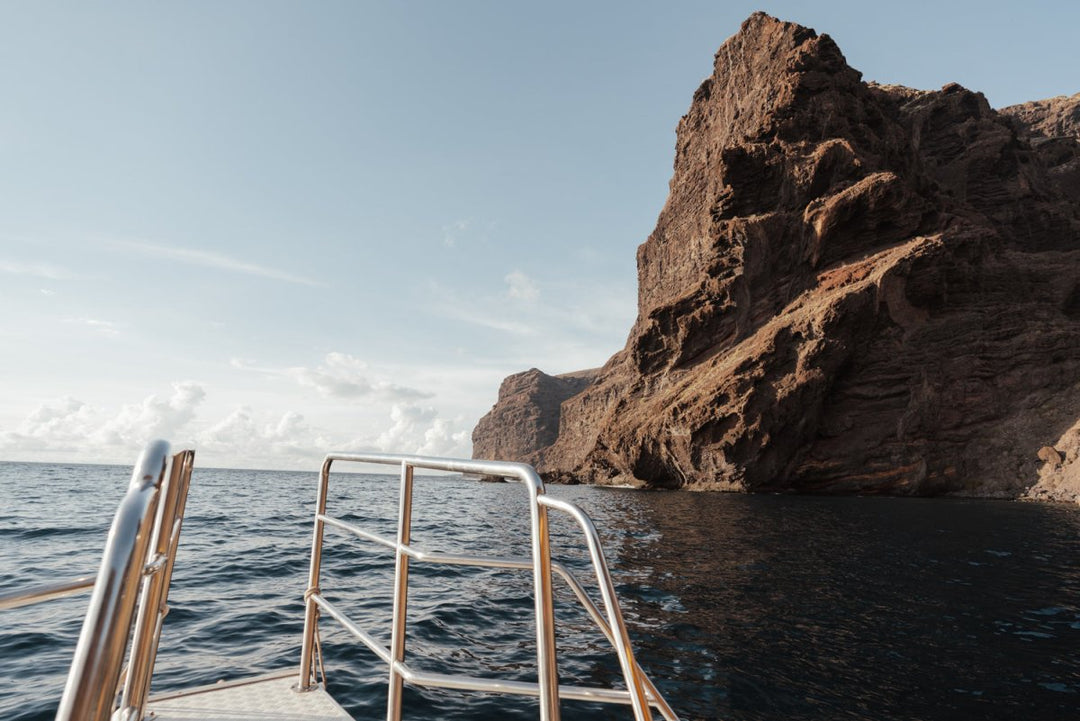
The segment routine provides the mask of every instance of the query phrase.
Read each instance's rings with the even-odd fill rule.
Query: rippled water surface
[[[1076,508],[1002,502],[652,493],[580,487],[553,487],[549,492],[584,506],[601,531],[640,662],[684,719],[1080,719],[1080,513]],[[297,666],[316,474],[196,469],[153,690],[160,691]],[[123,468],[0,463],[0,590],[95,571],[107,528],[131,470]],[[529,574],[413,565],[409,622],[409,662],[425,670],[535,680]],[[52,719],[87,600],[82,596],[0,614],[0,719]],[[527,555],[527,507],[521,486],[418,477],[413,540],[434,550]],[[322,591],[388,646],[392,559],[373,546],[329,531]],[[385,717],[385,668],[329,618],[321,626],[330,692],[358,719]],[[560,673],[564,682],[588,685],[618,683],[615,658],[557,580]],[[398,483],[393,477],[337,474],[332,482],[330,513],[392,535]],[[535,719],[534,702],[475,694],[408,690],[405,719]],[[592,586],[574,528],[558,518],[552,526],[557,553]],[[630,718],[627,711],[563,702],[564,719]]]

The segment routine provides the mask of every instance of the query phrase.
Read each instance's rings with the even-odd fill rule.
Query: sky
[[[677,123],[721,44],[758,8],[831,35],[864,79],[930,89],[955,81],[985,94],[993,107],[1080,91],[1080,2],[582,2],[544,1],[231,2],[0,3],[0,460],[131,464],[145,440],[159,436],[196,449],[199,466],[314,470],[331,449],[470,456],[472,427],[494,402],[503,377],[535,366],[553,374],[600,366],[623,345],[636,312],[636,247],[646,239],[667,196]]]

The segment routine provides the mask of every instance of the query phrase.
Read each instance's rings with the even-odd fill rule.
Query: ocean
[[[592,516],[601,534],[639,662],[683,719],[787,720],[792,719],[1075,719],[1080,717],[1080,508],[999,501],[709,494],[556,486],[548,492],[579,504]],[[317,473],[203,469],[196,464],[152,693],[297,666]],[[0,463],[0,590],[96,571],[107,528],[130,475],[130,467]],[[535,678],[530,576],[520,572],[415,565],[410,596],[408,661],[421,669],[526,680]],[[52,719],[88,598],[83,595],[0,614],[0,718],[12,721]],[[528,555],[527,497],[522,486],[417,476],[414,541],[432,551]],[[393,558],[374,546],[328,529],[322,591],[388,646]],[[329,690],[356,719],[385,717],[385,666],[329,618],[320,623]],[[589,685],[618,683],[614,654],[559,580],[555,583],[562,682]],[[410,688],[405,694],[404,719],[536,719],[535,700]],[[392,536],[398,480],[391,476],[334,474],[329,512]],[[594,588],[574,526],[556,517],[552,530],[555,553]],[[563,701],[563,719],[626,719],[629,710]]]

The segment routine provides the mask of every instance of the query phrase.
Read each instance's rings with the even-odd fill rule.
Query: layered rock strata
[[[1080,203],[1080,92],[1071,96],[1062,96],[1003,108],[1000,112],[1016,119],[1020,133],[1039,155],[1045,166],[1050,179],[1064,195],[1076,203]]]
[[[716,53],[713,74],[697,89],[688,113],[679,121],[671,192],[651,236],[638,248],[638,316],[623,350],[610,359],[585,389],[561,403],[558,437],[545,448],[531,418],[522,427],[528,453],[508,457],[535,460],[549,479],[722,490],[1016,496],[1035,478],[1039,450],[1059,438],[1080,416],[1080,207],[1073,183],[1076,126],[1063,100],[993,111],[983,96],[954,84],[933,92],[864,83],[828,36],[757,13]],[[474,433],[479,455],[494,454],[489,422]]]
[[[513,460],[543,467],[543,452],[555,442],[558,434],[561,403],[584,389],[596,374],[596,369],[556,376],[552,376],[534,368],[508,377],[501,384],[496,405],[479,421],[472,434],[474,458]]]

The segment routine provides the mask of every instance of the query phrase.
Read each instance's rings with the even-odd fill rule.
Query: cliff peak
[[[675,487],[877,493],[1016,495],[1033,480],[1039,450],[1061,436],[1080,415],[1080,279],[1080,189],[1072,98],[994,111],[981,94],[952,83],[935,92],[864,83],[829,36],[756,12],[717,50],[712,75],[700,85],[678,127],[670,194],[651,235],[638,249],[638,314],[624,347],[584,387],[561,399],[557,437],[544,448],[526,418],[527,456],[551,477]],[[477,427],[481,447],[493,451],[489,431]],[[501,398],[482,426],[504,407]]]

